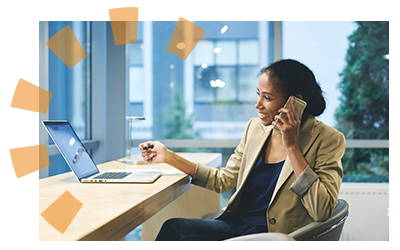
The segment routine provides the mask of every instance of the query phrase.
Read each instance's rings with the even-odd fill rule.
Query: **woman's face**
[[[258,96],[256,105],[255,106],[259,113],[259,117],[261,120],[264,126],[270,125],[274,118],[278,114],[278,110],[283,107],[286,102],[288,97],[283,93],[276,91],[273,87],[269,79],[268,73],[263,73],[259,79],[259,83],[257,88],[257,92]]]

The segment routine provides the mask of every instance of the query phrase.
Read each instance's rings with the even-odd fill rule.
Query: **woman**
[[[214,220],[190,219],[176,218],[165,221],[156,240],[221,240],[236,236],[262,232],[278,232],[287,234],[314,221],[325,221],[332,213],[337,201],[343,173],[341,161],[345,148],[345,139],[342,133],[313,118],[322,114],[325,108],[325,103],[320,86],[316,82],[314,75],[305,65],[293,60],[280,60],[261,70],[257,92],[258,98],[255,106],[259,113],[259,117],[251,119],[247,125],[239,145],[229,159],[225,168],[217,169],[191,162],[179,156],[158,142],[148,142],[140,144],[139,147],[154,146],[154,148],[142,151],[142,158],[149,163],[167,163],[190,175],[192,179],[192,183],[220,193],[225,192],[237,187],[237,191],[232,196],[225,211]],[[292,94],[308,103],[301,118],[294,110],[282,108]],[[274,124],[280,129],[281,133],[273,128]],[[296,106],[292,98],[292,107]],[[287,117],[278,114],[285,113]]]

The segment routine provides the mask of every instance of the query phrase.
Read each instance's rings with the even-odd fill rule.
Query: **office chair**
[[[242,236],[227,239],[227,241],[280,241],[284,240],[286,241],[290,240],[301,241],[338,241],[340,237],[344,224],[344,223],[348,216],[349,212],[349,206],[347,202],[343,199],[339,199],[337,204],[330,218],[325,221],[321,222],[313,222],[297,230],[292,232],[288,235],[280,233],[261,233]],[[202,217],[205,219],[211,219],[213,215],[215,219],[218,214],[208,214]]]

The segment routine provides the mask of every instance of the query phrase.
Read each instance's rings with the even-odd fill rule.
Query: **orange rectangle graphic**
[[[87,56],[87,55],[82,46],[69,25],[68,25],[59,31],[45,43],[70,69]]]
[[[184,60],[188,57],[198,43],[204,35],[207,32],[195,24],[181,17],[180,17],[166,50],[174,54]]]
[[[12,100],[11,107],[46,114],[47,112],[52,95],[52,93],[31,83],[24,80],[20,79],[17,86]]]
[[[20,148],[10,149],[10,153],[13,165],[17,178],[27,175],[34,172],[51,165],[45,144],[40,144],[42,145],[38,145]]]
[[[137,44],[138,18],[138,7],[127,7],[124,8],[109,9],[109,14],[113,33],[115,45],[128,44]]]
[[[67,229],[83,205],[80,201],[75,198],[69,191],[66,191],[45,210],[41,214],[44,219],[58,231],[63,234]]]
[[[139,18],[139,7],[117,7],[119,8],[114,8],[108,9],[108,15],[110,19],[110,21],[137,21]]]

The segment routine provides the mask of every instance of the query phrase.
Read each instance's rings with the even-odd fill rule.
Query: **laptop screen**
[[[54,142],[58,147],[67,163],[74,172],[78,179],[84,178],[99,172],[98,168],[96,166],[79,139],[74,131],[70,125],[68,121],[42,121]]]

